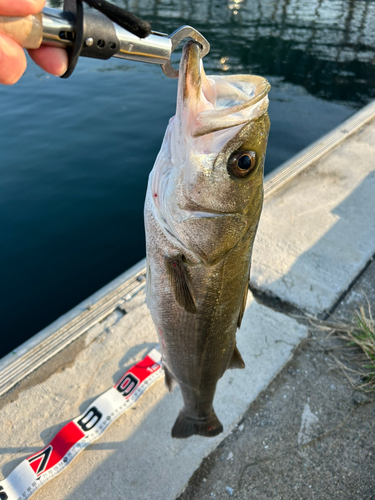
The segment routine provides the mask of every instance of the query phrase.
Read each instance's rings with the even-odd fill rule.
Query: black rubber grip
[[[81,52],[81,56],[99,59],[108,59],[115,55],[120,49],[120,43],[117,37],[113,22],[104,15],[99,13],[91,12],[86,11],[84,17],[84,43]],[[90,40],[88,46],[86,40]]]

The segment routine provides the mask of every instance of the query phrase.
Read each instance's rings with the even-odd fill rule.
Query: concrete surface
[[[325,316],[373,255],[375,251],[375,125],[372,121],[311,167],[287,184],[266,200],[253,253],[251,281],[253,286],[265,293],[279,297],[300,309],[315,315]]]
[[[375,393],[367,395],[354,390],[343,374],[332,362],[329,355],[333,349],[336,356],[347,358],[347,350],[341,341],[326,338],[326,333],[312,330],[310,337],[302,342],[289,363],[271,384],[250,407],[246,415],[232,433],[206,458],[190,480],[185,491],[177,500],[229,499],[254,500],[375,500]],[[370,304],[375,305],[375,263],[372,263],[334,312],[334,317],[350,319],[358,307],[368,305],[361,292],[365,290]]]
[[[36,493],[33,498],[81,500],[106,494],[106,498],[142,500],[152,492],[152,498],[161,500],[174,498],[184,486],[204,456],[216,446],[223,436],[212,439],[196,437],[186,440],[172,440],[169,433],[182,405],[182,398],[177,387],[172,395],[167,392],[162,381],[158,381],[127,414],[117,420],[98,441],[83,452],[67,470]],[[133,307],[127,305],[127,314],[117,310],[104,322],[91,329],[77,347],[74,358],[64,363],[61,359],[60,366],[43,380],[39,377],[32,383],[38,372],[28,377],[28,383],[24,390],[13,390],[2,401],[1,411],[3,426],[0,454],[0,471],[6,477],[20,461],[45,445],[66,422],[81,412],[95,397],[115,383],[125,370],[144,356],[157,342],[156,334],[142,294],[134,299]],[[249,404],[269,383],[289,358],[294,348],[307,333],[307,328],[288,317],[258,304],[250,297],[241,329],[238,334],[238,347],[247,364],[246,370],[229,370],[220,381],[215,399],[215,410],[228,433],[246,410]],[[130,461],[131,467],[121,466]]]
[[[372,404],[352,403],[352,390],[344,378],[332,371],[324,352],[326,348],[321,333],[303,343],[288,368],[272,381],[290,358],[295,348],[307,335],[310,326],[290,313],[302,311],[324,317],[347,292],[375,253],[374,209],[375,171],[372,160],[375,149],[375,125],[373,121],[266,200],[254,254],[252,285],[263,305],[250,298],[238,339],[238,346],[247,366],[245,370],[228,371],[219,383],[214,405],[229,437],[211,456],[213,466],[207,468],[208,459],[194,476],[182,498],[229,497],[259,499],[286,498],[367,498],[371,469],[372,442],[365,437],[374,427],[368,416],[374,416]],[[66,422],[82,412],[92,400],[109,387],[133,364],[155,346],[157,337],[141,293],[121,304],[110,314],[20,382],[0,398],[2,425],[0,456],[0,473],[5,478],[20,461],[46,444]],[[143,499],[149,496],[155,499],[172,500],[179,494],[203,458],[219,444],[225,435],[211,440],[195,437],[185,440],[171,440],[170,431],[181,406],[181,397],[178,389],[171,395],[166,393],[163,382],[159,380],[127,414],[119,418],[97,442],[85,450],[66,471],[39,490],[33,498],[82,500],[88,498]],[[372,270],[371,265],[363,275],[363,280]],[[235,428],[246,412],[244,423]],[[360,471],[365,485],[359,485]],[[344,497],[348,486],[351,496]],[[352,452],[345,452],[349,442]],[[370,279],[367,289],[373,290]]]

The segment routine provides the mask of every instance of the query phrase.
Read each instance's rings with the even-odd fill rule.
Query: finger
[[[45,0],[0,0],[0,15],[11,16],[26,16],[30,14],[35,14],[41,12],[45,4]]]
[[[46,46],[42,46],[38,49],[34,49],[28,51],[30,55],[34,62],[40,66],[45,71],[56,76],[60,76],[65,73],[68,67],[68,57],[67,53],[65,49]]]
[[[10,85],[15,83],[20,79],[26,68],[26,58],[23,49],[15,42],[6,36],[0,33],[0,84]]]

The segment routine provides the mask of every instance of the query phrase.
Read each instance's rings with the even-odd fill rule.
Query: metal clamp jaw
[[[182,26],[175,31],[168,37],[171,41],[171,53],[175,50],[183,39],[190,38],[196,41],[202,46],[201,54],[202,59],[206,54],[207,55],[210,49],[210,44],[200,32],[189,26]],[[161,66],[163,71],[165,75],[171,78],[178,78],[179,73],[178,70],[174,69],[169,58],[168,62]]]

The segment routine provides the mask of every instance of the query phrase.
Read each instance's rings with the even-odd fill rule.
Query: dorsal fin
[[[177,301],[187,312],[196,313],[196,306],[193,294],[193,291],[191,282],[181,256],[170,257],[166,255],[164,259],[165,264],[170,283],[175,295]]]
[[[245,364],[239,351],[236,345],[235,345],[233,353],[230,362],[229,361],[228,369],[233,369],[237,368],[239,369],[243,369],[245,368]]]
[[[237,327],[240,328],[245,310],[246,306],[249,285],[247,280],[246,285],[241,306],[237,323]]]

